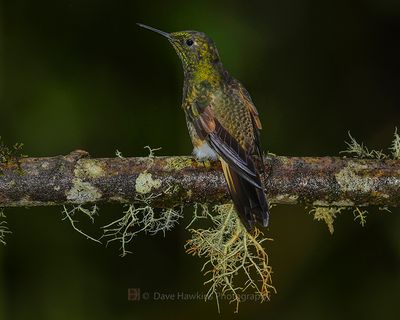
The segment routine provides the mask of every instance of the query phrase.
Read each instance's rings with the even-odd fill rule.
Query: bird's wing
[[[221,161],[222,166],[230,194],[237,211],[239,217],[248,231],[251,231],[256,223],[257,223],[264,227],[268,226],[269,215],[268,212],[268,204],[263,190],[256,187],[243,178],[229,165],[223,160]]]
[[[257,152],[261,159],[262,161],[262,153],[260,139],[260,132],[262,128],[262,125],[259,116],[259,114],[247,90],[239,83],[237,83],[237,89],[239,94],[242,98],[242,102],[243,101],[251,116],[252,121],[255,140],[255,146],[257,150]]]
[[[243,99],[244,103],[246,107],[249,111],[253,119],[254,123],[256,129],[261,130],[262,128],[261,122],[259,116],[259,114],[247,90],[239,83],[238,84],[238,90],[240,95]]]
[[[199,137],[206,140],[222,159],[234,169],[239,175],[256,187],[263,190],[260,179],[251,156],[238,142],[222,125],[215,116],[211,106],[209,105],[202,108],[196,107],[195,103],[194,109],[188,110],[188,114]]]

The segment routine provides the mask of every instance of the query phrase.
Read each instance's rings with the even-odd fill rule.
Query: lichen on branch
[[[6,243],[5,238],[7,234],[11,234],[12,233],[8,227],[7,224],[6,217],[4,213],[3,208],[0,208],[0,244],[1,242],[4,246]]]
[[[354,220],[359,222],[363,228],[366,223],[367,210],[361,208],[362,204],[353,201],[337,202],[332,205],[320,205],[320,201],[315,201],[310,212],[314,217],[315,220],[325,222],[331,234],[334,232],[334,221],[339,213],[345,210],[353,212]],[[340,170],[335,176],[342,190],[346,192],[365,193],[376,193],[375,186],[376,181],[371,177],[366,177],[359,174],[367,169],[366,163],[349,162],[349,165]],[[389,159],[391,157],[395,160],[400,160],[400,136],[395,128],[394,137],[390,147],[391,155],[385,153],[381,150],[370,150],[362,143],[357,142],[357,140],[351,136],[350,131],[348,134],[350,138],[350,142],[345,142],[348,148],[340,153],[346,153],[361,159],[367,158],[377,160]],[[379,207],[380,210],[390,211],[386,205]],[[396,187],[395,194],[400,194],[400,187]],[[399,179],[396,177],[387,177],[387,182],[391,179]],[[377,170],[377,174],[381,174],[382,170]],[[382,196],[388,198],[388,195],[382,194]]]
[[[23,149],[23,144],[21,143],[16,143],[10,147],[6,145],[3,141],[1,135],[0,138],[0,163],[2,163],[6,164],[19,158],[24,156],[19,152]]]
[[[400,160],[400,136],[397,131],[397,129],[396,127],[394,134],[394,138],[392,144],[389,149],[391,150],[392,155],[393,159],[395,159]]]
[[[165,233],[174,227],[182,216],[183,206],[176,208],[169,208],[159,209],[153,208],[150,204],[150,200],[157,195],[150,194],[142,197],[140,205],[130,204],[126,204],[121,218],[117,219],[102,227],[103,229],[103,234],[101,239],[105,239],[107,245],[113,242],[120,242],[121,256],[131,253],[126,246],[132,241],[134,237],[140,234],[145,234],[154,235],[161,232],[165,237]]]
[[[63,206],[63,211],[62,209],[63,216],[64,214],[63,220],[68,220],[75,231],[86,237],[86,238],[98,243],[102,243],[99,240],[89,235],[77,227],[78,220],[74,220],[73,218],[76,214],[80,212],[89,217],[90,221],[94,224],[94,216],[97,215],[99,209],[97,205],[93,205],[90,209],[85,208],[83,205],[75,205],[77,206],[73,206],[70,208],[65,207],[67,206]]]
[[[238,311],[242,293],[252,290],[259,297],[260,301],[269,300],[272,293],[276,292],[272,282],[272,269],[268,262],[268,256],[263,244],[273,239],[268,238],[257,228],[251,234],[246,230],[235,211],[233,204],[216,205],[211,213],[206,206],[195,206],[197,210],[202,210],[201,214],[195,211],[194,216],[199,218],[207,216],[212,221],[212,227],[207,229],[201,229],[189,228],[192,238],[188,240],[185,246],[187,253],[207,259],[202,269],[208,279],[205,283],[209,288],[205,298],[207,300],[215,297],[220,312],[219,297],[226,295],[231,297],[230,302],[236,303],[235,313]],[[196,218],[191,224],[196,223]]]

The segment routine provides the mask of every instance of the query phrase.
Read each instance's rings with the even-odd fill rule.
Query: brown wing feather
[[[198,116],[197,118],[192,117],[192,121],[198,135],[209,142],[210,146],[216,151],[218,155],[233,167],[237,172],[241,176],[256,187],[262,189],[263,189],[261,183],[257,178],[258,174],[253,161],[251,155],[247,153],[220,123],[214,116],[211,107],[206,107]]]
[[[246,107],[250,113],[254,122],[255,126],[258,130],[262,130],[262,125],[260,120],[258,111],[253,103],[251,98],[247,90],[239,83],[238,86],[239,93],[242,98]]]
[[[252,230],[256,222],[265,227],[268,225],[268,206],[260,178],[250,154],[244,150],[232,136],[219,122],[214,116],[213,111],[209,105],[197,114],[197,118],[193,115],[189,115],[198,136],[206,140],[217,153],[220,158],[225,177],[231,197],[240,218],[247,230]]]
[[[251,231],[257,223],[265,227],[267,226],[269,217],[268,212],[268,205],[263,191],[255,187],[246,180],[241,177],[230,165],[221,159],[221,163],[228,186],[229,191],[237,212],[243,224],[247,230]]]
[[[262,165],[262,172],[264,172],[264,164],[262,151],[261,147],[260,136],[260,132],[262,129],[262,125],[259,116],[259,114],[247,90],[239,83],[238,84],[238,90],[244,104],[250,113],[253,126],[253,129],[255,141],[255,146],[257,150],[257,152],[261,159]]]

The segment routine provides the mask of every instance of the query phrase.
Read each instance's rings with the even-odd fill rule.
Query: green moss
[[[173,170],[181,170],[188,167],[191,167],[193,162],[192,158],[186,157],[173,157],[166,159],[166,169]]]

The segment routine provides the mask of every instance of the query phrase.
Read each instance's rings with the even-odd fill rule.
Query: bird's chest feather
[[[203,142],[196,147],[194,145],[193,154],[198,160],[216,160],[218,159],[218,155],[217,154],[209,145],[206,141],[202,141]]]
[[[198,115],[204,108],[210,105],[212,99],[215,94],[216,90],[210,82],[206,80],[199,82],[191,81],[185,82],[182,105],[183,109],[190,112],[194,115]]]
[[[184,110],[189,133],[194,147],[193,154],[198,160],[217,160],[217,154],[204,139],[199,137],[193,125],[193,120],[195,120],[206,107],[210,105],[213,95],[213,89],[211,85],[208,81],[203,81],[199,83],[190,83],[185,86],[183,99],[182,103],[182,107]]]

